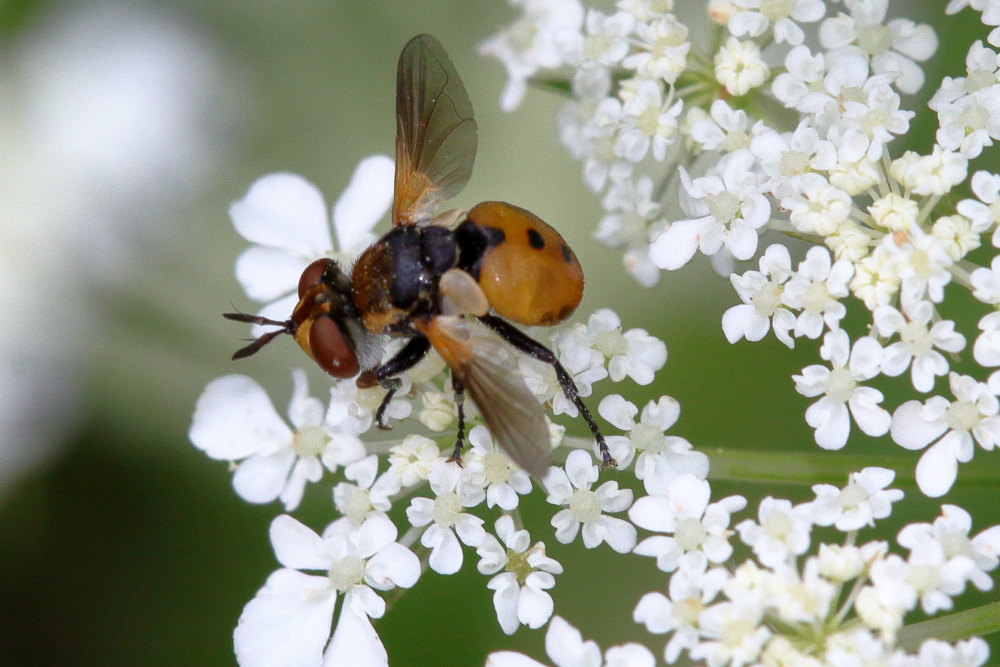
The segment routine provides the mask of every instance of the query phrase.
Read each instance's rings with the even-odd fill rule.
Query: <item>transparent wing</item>
[[[395,194],[392,216],[393,225],[408,224],[429,220],[442,202],[458,193],[465,185],[470,177],[477,146],[477,128],[471,104],[463,84],[447,54],[435,38],[425,34],[413,38],[404,48],[398,60],[396,110],[397,130],[396,147]]]
[[[459,318],[439,317],[419,327],[452,370],[480,411],[495,441],[520,467],[539,478],[546,474],[551,456],[550,435],[541,405],[520,377],[495,361],[508,355],[503,343],[484,335],[472,333],[464,321]]]

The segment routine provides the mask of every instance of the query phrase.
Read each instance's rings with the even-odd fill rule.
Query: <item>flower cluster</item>
[[[793,377],[796,391],[816,400],[804,415],[820,447],[837,450],[847,444],[852,424],[869,437],[889,436],[900,447],[924,452],[915,470],[924,494],[940,497],[954,485],[960,463],[970,462],[977,447],[990,452],[1000,441],[997,401],[1000,380],[954,370],[967,348],[981,369],[1000,365],[995,307],[1000,303],[1000,264],[979,265],[969,256],[987,241],[1000,247],[1000,175],[969,168],[1000,136],[1000,54],[978,40],[968,48],[964,76],[944,77],[927,105],[938,121],[935,141],[924,154],[897,148],[915,116],[901,97],[919,91],[928,82],[920,65],[934,54],[939,42],[932,27],[888,14],[888,0],[825,2],[818,0],[712,0],[707,15],[716,25],[708,44],[699,42],[667,1],[619,0],[610,14],[569,2],[524,1],[520,21],[482,45],[483,52],[500,58],[512,75],[503,106],[517,106],[524,86],[514,84],[526,75],[553,76],[569,67],[570,97],[557,116],[564,146],[583,163],[583,181],[601,197],[605,214],[597,226],[596,239],[624,251],[624,268],[642,285],[655,285],[664,270],[678,270],[698,254],[708,255],[717,270],[730,277],[740,302],[725,313],[722,324],[728,341],[760,340],[770,332],[791,348],[799,338],[822,339],[822,364],[811,365]],[[985,305],[978,335],[960,328],[968,306],[952,307],[945,291],[965,290]],[[907,375],[920,399],[885,407],[879,379]],[[988,26],[1000,23],[996,3],[955,0],[946,7],[951,14],[971,3]],[[849,335],[841,325],[849,306],[867,312],[867,327]],[[801,260],[793,261],[790,238],[812,244]],[[758,268],[747,270],[737,262],[756,259]],[[968,186],[974,197],[955,194]]]
[[[903,495],[891,470],[870,466],[852,474],[843,488],[819,483],[806,503],[767,496],[749,518],[743,495],[713,499],[708,457],[671,431],[680,416],[679,402],[666,395],[637,406],[619,386],[651,385],[668,357],[665,343],[644,330],[627,328],[613,310],[602,309],[541,333],[583,396],[605,394],[595,406],[618,470],[602,474],[594,440],[572,435],[579,407],[565,396],[552,365],[515,353],[496,360],[545,406],[554,465],[534,480],[496,446],[473,401],[463,403],[469,430],[461,465],[451,459],[458,412],[446,363],[434,352],[407,372],[384,415],[398,430],[372,435],[385,390],[337,380],[323,399],[311,397],[304,371],[295,371],[287,423],[259,384],[235,374],[211,382],[198,402],[189,438],[211,458],[230,462],[236,494],[252,503],[282,502],[286,512],[295,512],[312,485],[332,487],[331,521],[318,533],[285,513],[272,521],[270,537],[279,568],[245,607],[233,639],[241,665],[387,664],[388,657],[370,621],[388,612],[384,591],[414,587],[427,568],[445,576],[475,565],[505,634],[547,626],[546,651],[556,665],[645,665],[689,659],[710,665],[803,664],[982,665],[989,658],[985,642],[973,636],[950,644],[920,635],[905,641],[904,622],[949,611],[966,589],[990,590],[1000,551],[1000,525],[973,532],[973,517],[955,504],[944,504],[933,523],[909,523],[894,538],[859,542],[860,532],[882,527]],[[727,340],[761,341],[769,332],[786,345],[815,344],[819,359],[792,377],[794,390],[812,400],[804,414],[820,449],[840,450],[854,431],[923,453],[916,465],[916,482],[925,496],[944,496],[960,481],[958,464],[1000,444],[1000,373],[978,372],[1000,366],[1000,258],[978,267],[972,260],[1000,244],[1000,176],[968,167],[1000,138],[1000,55],[978,41],[968,51],[966,75],[943,80],[928,105],[939,121],[934,143],[924,154],[897,149],[915,114],[902,101],[927,83],[920,65],[937,50],[937,37],[929,26],[889,16],[887,0],[711,0],[700,22],[713,24],[708,33],[674,13],[672,0],[618,0],[609,13],[587,8],[578,0],[510,0],[522,13],[512,25],[482,43],[481,52],[500,58],[510,74],[500,104],[513,110],[536,79],[570,94],[558,115],[559,134],[605,209],[594,236],[622,253],[625,271],[646,287],[703,254],[733,283],[738,301],[721,318]],[[295,304],[298,275],[316,257],[333,257],[346,266],[376,238],[373,229],[391,201],[392,161],[377,155],[362,161],[329,218],[319,190],[297,175],[265,175],[229,210],[235,227],[252,245],[237,261],[236,276],[266,318],[284,320]],[[602,651],[569,623],[575,609],[558,604],[557,577],[568,567],[546,553],[551,540],[650,562],[670,577],[637,600],[632,619],[651,633],[646,646],[630,643]],[[551,532],[531,534],[518,514],[524,497],[534,492],[547,500]],[[973,333],[950,295],[961,290],[985,312]],[[885,378],[899,377],[916,397],[889,406],[880,387]],[[489,656],[490,665],[538,665],[522,654],[502,650]],[[1000,23],[992,3],[973,2],[986,24]],[[968,182],[973,197],[953,194]]]

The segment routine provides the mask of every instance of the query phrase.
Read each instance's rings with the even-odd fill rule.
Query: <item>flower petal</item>
[[[244,197],[231,205],[229,211],[234,226],[239,234],[251,242],[270,247],[282,249],[307,257],[321,256],[330,250],[332,245],[327,219],[326,207],[322,195],[315,185],[298,175],[279,172],[265,175],[253,183]]]
[[[372,231],[381,218],[386,214],[393,197],[394,171],[394,161],[385,155],[373,155],[361,160],[357,166],[348,185],[336,202],[333,209],[333,222],[336,232],[339,250],[352,255],[358,254],[375,240]]]
[[[189,437],[193,444],[212,458],[223,460],[237,460],[258,452],[275,451],[291,441],[292,432],[278,414],[264,389],[252,379],[242,375],[227,375],[210,382],[198,400],[189,432]]]

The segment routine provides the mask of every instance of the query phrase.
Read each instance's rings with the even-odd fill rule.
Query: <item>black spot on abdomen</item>
[[[562,257],[567,263],[571,264],[575,263],[575,256],[573,252],[566,243],[561,244]]]
[[[536,229],[529,228],[527,231],[528,242],[531,247],[535,249],[543,249],[545,246],[545,242],[541,234]]]

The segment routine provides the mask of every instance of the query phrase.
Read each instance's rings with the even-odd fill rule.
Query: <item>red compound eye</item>
[[[329,266],[334,263],[334,260],[327,258],[323,258],[314,261],[305,268],[300,277],[298,285],[298,295],[300,300],[309,289],[321,283],[323,275]]]
[[[309,346],[313,357],[317,363],[326,373],[335,378],[344,379],[357,375],[359,371],[359,363],[349,339],[345,336],[338,323],[330,316],[320,316],[315,319],[310,328],[309,335]]]

